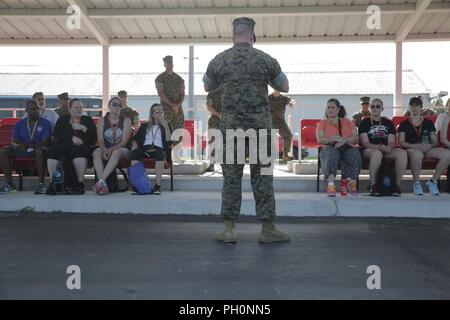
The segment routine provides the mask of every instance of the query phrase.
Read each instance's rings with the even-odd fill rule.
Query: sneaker
[[[358,190],[356,181],[350,181],[348,185],[349,185],[350,192],[352,196],[357,196],[359,195],[359,191]]]
[[[45,183],[41,183],[43,182],[39,183],[37,190],[36,188],[35,194],[45,194],[46,192],[46,187]]]
[[[100,185],[100,191],[97,193],[100,195],[105,195],[109,194],[109,189],[106,182],[103,180],[101,180]]]
[[[328,184],[327,189],[327,196],[330,197],[336,197],[336,189],[334,185],[335,184]]]
[[[415,183],[414,181],[414,191],[415,195],[420,196],[424,195],[423,194],[422,186],[421,185],[420,181],[416,181]]]
[[[98,194],[101,192],[102,186],[102,182],[103,180],[101,179],[97,181],[92,189]]]
[[[153,194],[157,195],[161,195],[161,192],[160,185],[155,184],[154,189],[154,190]]]
[[[347,180],[345,179],[343,180],[341,180],[341,196],[346,196],[348,195],[348,191]]]
[[[9,184],[6,184],[0,188],[0,194],[11,194],[16,193],[16,188],[14,184],[7,183]]]
[[[426,182],[426,185],[429,189],[430,194],[432,194],[434,196],[439,196],[440,194],[438,187],[438,183],[432,180],[428,180],[430,181]]]
[[[400,188],[396,183],[393,188],[393,191],[392,196],[398,197],[402,195],[401,194]]]
[[[371,191],[370,196],[380,196],[380,194],[378,184],[375,184],[371,186]]]

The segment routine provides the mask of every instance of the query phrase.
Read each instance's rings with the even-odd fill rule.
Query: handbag
[[[153,194],[154,190],[152,185],[149,179],[143,163],[144,162],[140,162],[128,168],[128,175],[132,186],[136,192],[136,194],[142,195],[147,194]]]

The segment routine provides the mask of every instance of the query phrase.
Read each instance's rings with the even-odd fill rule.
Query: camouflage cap
[[[166,63],[173,63],[173,56],[169,55],[167,57],[166,55],[163,59],[163,62]]]
[[[366,96],[360,98],[360,102],[361,104],[366,103],[370,103],[370,97]]]
[[[121,90],[116,94],[120,97],[126,97],[127,95],[127,91],[123,90]]]
[[[241,17],[233,20],[233,28],[235,28],[239,25],[247,25],[251,27],[253,31],[253,29],[255,25],[255,21],[253,19],[246,17]]]
[[[62,93],[56,96],[58,97],[58,98],[62,100],[67,101],[69,100],[68,94],[69,93],[66,92]]]

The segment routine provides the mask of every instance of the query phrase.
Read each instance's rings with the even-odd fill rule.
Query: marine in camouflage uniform
[[[58,108],[54,109],[54,110],[58,115],[60,117],[71,114],[70,113],[69,110],[69,99],[68,94],[69,93],[65,92],[58,95],[57,95],[59,106]]]
[[[360,98],[360,104],[362,109],[359,111],[353,114],[352,119],[352,120],[356,127],[359,127],[360,122],[366,117],[370,117],[371,115],[370,110],[369,112],[370,97],[365,96]]]
[[[227,148],[226,141],[226,129],[241,129],[245,130],[254,129],[259,133],[259,129],[266,129],[269,134],[272,127],[272,119],[269,111],[267,87],[269,83],[275,90],[288,91],[288,82],[277,61],[262,51],[253,48],[254,36],[253,30],[255,22],[249,18],[238,18],[233,21],[233,32],[234,46],[217,55],[209,64],[205,75],[203,79],[206,91],[213,91],[220,87],[223,91],[222,98],[222,118],[220,122],[220,129],[224,137],[223,153],[225,157]],[[275,218],[275,201],[273,187],[273,175],[264,175],[260,173],[263,166],[258,159],[258,164],[250,164],[251,178],[251,183],[256,204],[256,213],[258,218],[263,221],[263,227],[259,241],[264,242],[289,241],[289,236],[275,228],[273,222]],[[238,217],[240,213],[242,194],[241,188],[244,165],[236,163],[236,158],[234,163],[222,163],[223,178],[222,205],[221,214],[224,219],[225,227],[224,231],[216,236],[216,240],[233,243],[237,241],[234,232],[234,222]]]
[[[185,96],[185,84],[183,79],[177,74],[173,72],[173,56],[167,56],[163,58],[165,69],[167,70],[156,77],[155,84],[161,100],[161,105],[163,108],[164,116],[167,122],[172,128],[174,130],[184,128],[184,113],[182,108],[182,104]],[[174,111],[173,106],[179,106],[178,110]],[[182,136],[179,141],[173,144],[174,146],[182,141]]]
[[[271,93],[268,98],[270,109],[271,114],[273,122],[273,128],[278,129],[280,134],[283,139],[284,143],[283,152],[283,160],[292,160],[290,158],[288,159],[288,154],[290,151],[293,136],[291,131],[286,123],[285,118],[286,105],[290,103],[292,99],[286,96],[280,95],[277,96]]]
[[[221,100],[222,90],[218,89],[208,93],[207,97],[207,101],[208,111],[211,107],[216,113],[222,113],[222,102]],[[217,114],[212,114],[208,120],[208,130],[213,129],[219,129],[220,123],[220,118]],[[213,158],[215,154],[215,150],[212,150],[211,154],[212,158],[210,162],[210,166],[207,171],[214,171],[214,162]],[[209,146],[213,143],[216,137],[211,137],[209,141]]]

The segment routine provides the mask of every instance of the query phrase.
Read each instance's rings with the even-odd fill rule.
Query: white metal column
[[[402,42],[396,42],[396,52],[395,75],[395,83],[394,104],[393,116],[399,115],[402,115],[403,100],[402,91]]]
[[[105,46],[102,46],[102,96],[102,103],[103,115],[105,114],[107,109],[108,109],[108,103],[110,95],[110,87],[109,60],[109,46],[107,45],[103,45]]]

